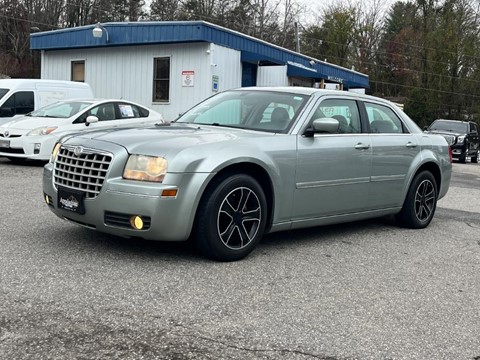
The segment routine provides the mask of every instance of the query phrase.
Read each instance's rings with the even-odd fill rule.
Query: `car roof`
[[[256,87],[245,87],[234,89],[236,91],[248,90],[249,91],[262,91],[283,92],[309,96],[314,94],[329,95],[340,95],[354,98],[355,99],[360,99],[358,98],[369,100],[381,101],[392,104],[389,100],[374,96],[353,92],[338,90],[323,89],[308,87],[284,86],[260,87],[254,86]]]

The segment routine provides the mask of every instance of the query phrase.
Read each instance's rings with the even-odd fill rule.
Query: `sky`
[[[365,6],[373,6],[375,0],[300,0],[296,0],[299,4],[305,6],[307,13],[303,19],[299,19],[301,23],[309,24],[315,20],[315,15],[322,13],[322,10],[327,8],[332,5],[340,4],[345,5],[350,4],[354,5],[359,4],[365,4]],[[395,2],[405,0],[376,0],[376,1],[380,3],[381,11],[388,12],[391,7]]]

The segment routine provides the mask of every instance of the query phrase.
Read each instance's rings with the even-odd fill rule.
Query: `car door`
[[[316,118],[336,118],[339,122],[339,129],[334,133],[316,133],[311,137],[299,134],[297,148],[297,166],[295,178],[296,185],[293,206],[294,220],[311,219],[326,216],[350,213],[365,210],[368,206],[368,196],[371,168],[371,147],[368,133],[361,131],[365,127],[361,123],[359,108],[356,100],[337,98],[327,98],[320,101],[310,119],[310,125]]]
[[[369,102],[364,102],[366,116],[369,124],[372,149],[372,167],[370,197],[371,208],[384,208],[401,206],[403,201],[403,191],[409,169],[415,157],[417,156],[421,149],[416,135],[410,133],[400,118],[392,108],[386,105]]]

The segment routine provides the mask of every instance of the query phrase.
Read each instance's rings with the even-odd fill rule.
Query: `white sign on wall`
[[[194,85],[194,71],[190,70],[186,70],[182,71],[182,86],[185,87],[193,87]]]

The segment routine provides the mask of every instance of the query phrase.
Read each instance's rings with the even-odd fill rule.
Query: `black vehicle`
[[[454,120],[436,119],[430,126],[425,129],[426,132],[439,134],[443,135],[451,147],[453,158],[458,159],[461,163],[465,163],[468,155],[470,158],[472,163],[478,163],[478,159],[480,147],[480,137],[478,131],[478,127],[476,123],[472,121],[464,121]]]

